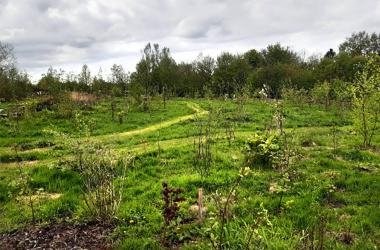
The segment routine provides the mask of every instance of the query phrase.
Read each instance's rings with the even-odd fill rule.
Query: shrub
[[[279,137],[278,133],[269,133],[261,135],[256,134],[248,139],[246,143],[245,154],[245,160],[247,165],[251,166],[258,165],[264,167],[272,167],[275,163],[281,150],[280,145]]]
[[[83,181],[83,188],[85,204],[90,216],[96,220],[109,221],[113,220],[115,217],[121,202],[124,186],[124,181],[126,177],[126,171],[127,167],[132,161],[132,156],[128,155],[121,160],[115,160],[115,156],[108,150],[99,146],[95,146],[86,150],[83,155],[82,167],[80,171]],[[120,183],[118,187],[116,182],[119,177],[120,179]]]

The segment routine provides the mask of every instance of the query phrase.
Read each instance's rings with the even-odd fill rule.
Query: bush
[[[245,153],[246,159],[246,165],[251,166],[258,165],[264,167],[270,167],[274,166],[279,154],[281,150],[280,145],[279,135],[276,133],[269,133],[261,135],[257,134],[247,140],[246,145]]]
[[[91,148],[87,148],[83,155],[83,159],[80,171],[83,181],[84,200],[90,216],[94,219],[104,221],[110,221],[114,219],[121,203],[125,177],[126,177],[126,167],[130,164],[132,157],[128,155],[121,160],[115,160],[115,156],[108,150],[98,146]],[[117,186],[116,182],[119,177],[121,183]]]

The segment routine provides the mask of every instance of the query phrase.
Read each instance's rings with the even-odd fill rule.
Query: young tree
[[[357,73],[354,83],[352,87],[353,101],[354,106],[353,111],[353,116],[354,126],[356,130],[363,138],[362,146],[366,148],[370,147],[372,142],[373,137],[378,129],[378,127],[380,116],[380,56],[374,56],[374,55],[369,58],[362,71]]]
[[[326,81],[322,83],[315,85],[313,89],[311,91],[311,95],[315,103],[324,104],[325,108],[326,109],[327,109],[330,103],[330,97],[331,87],[329,82]]]

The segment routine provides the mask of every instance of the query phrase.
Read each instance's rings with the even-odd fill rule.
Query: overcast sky
[[[355,31],[380,32],[380,0],[199,0],[81,0],[0,0],[0,41],[14,44],[19,68],[27,70],[36,79],[51,66],[69,71],[78,72],[82,64],[88,64],[93,72],[97,72],[100,65],[106,73],[113,63],[122,64],[127,71],[133,71],[141,55],[140,51],[148,41],[170,48],[176,61],[190,61],[196,58],[199,53],[216,57],[221,51],[242,52],[252,48],[261,49],[270,44],[279,42],[307,55],[326,52],[330,48],[337,49],[338,44]]]

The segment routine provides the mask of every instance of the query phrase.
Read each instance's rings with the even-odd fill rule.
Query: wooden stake
[[[198,190],[198,205],[199,213],[199,217],[202,221],[203,217],[203,205],[202,201],[203,197],[203,190],[204,189],[200,188]]]

